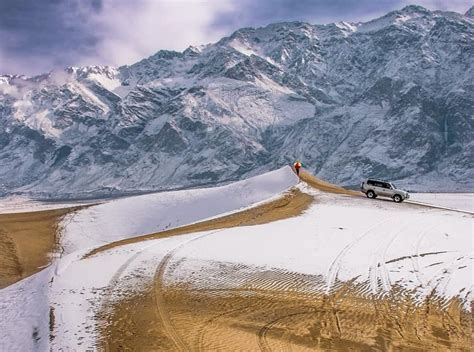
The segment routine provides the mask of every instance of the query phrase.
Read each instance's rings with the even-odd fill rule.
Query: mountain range
[[[370,21],[361,23],[343,22],[321,25],[298,22],[278,23],[259,28],[243,28],[215,43],[187,49],[181,52],[163,50],[134,64],[120,67],[100,66],[72,67],[33,77],[6,74],[0,77],[0,194],[24,194],[47,198],[79,198],[208,185],[232,181],[274,169],[299,159],[309,171],[329,181],[346,186],[357,186],[364,178],[374,177],[396,181],[407,189],[425,191],[472,191],[474,187],[474,118],[474,8],[463,14],[430,10],[412,5]]]

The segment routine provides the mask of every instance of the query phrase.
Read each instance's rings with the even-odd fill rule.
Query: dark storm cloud
[[[210,24],[214,19],[217,11],[222,10],[231,0],[0,0],[0,74],[18,73],[31,75],[75,65],[119,65],[132,63],[152,54],[161,49],[183,50],[190,45],[198,45],[219,39],[224,34],[215,28],[210,28]]]
[[[92,30],[88,27],[89,17],[95,13],[100,12],[102,5],[101,0],[1,0],[0,5],[0,73],[7,73],[13,70],[24,73],[35,73],[43,71],[48,71],[53,67],[70,65],[76,62],[77,57],[94,49],[98,39]]]
[[[470,0],[272,0],[0,0],[0,74],[11,73],[36,74],[73,65],[119,65],[132,63],[150,55],[160,49],[182,50],[189,45],[198,45],[215,41],[239,28],[247,26],[260,26],[275,22],[299,20],[315,23],[325,23],[342,20],[353,21],[366,21],[414,2],[433,10],[449,10],[464,12],[471,6]]]

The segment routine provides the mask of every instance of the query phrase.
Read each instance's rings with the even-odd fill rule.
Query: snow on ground
[[[12,196],[10,197],[0,198],[0,214],[9,213],[16,213],[38,211],[57,209],[72,207],[89,204],[91,203],[86,202],[74,202],[70,201],[66,202],[46,202],[34,200],[26,197],[20,196]]]
[[[462,299],[467,309],[472,296],[472,216],[457,212],[383,201],[320,193],[299,184],[301,190],[315,195],[318,199],[305,213],[297,217],[260,225],[221,229],[136,243],[107,251],[82,261],[73,258],[60,270],[61,276],[55,277],[53,298],[55,310],[62,312],[62,319],[55,329],[57,337],[53,342],[53,349],[72,348],[80,343],[81,348],[93,347],[97,337],[94,331],[94,316],[100,307],[131,291],[136,291],[153,280],[158,267],[169,253],[174,252],[168,267],[174,270],[165,271],[166,283],[183,282],[194,284],[196,275],[207,278],[205,272],[215,272],[220,263],[243,265],[259,270],[278,269],[324,277],[326,281],[321,290],[328,292],[339,282],[353,279],[366,284],[372,293],[384,293],[396,284],[412,291],[415,298],[420,300],[433,293],[446,298],[456,296]],[[219,278],[210,276],[198,285],[214,285]],[[93,297],[105,291],[105,300],[99,303]],[[86,277],[82,281],[76,277]]]
[[[147,241],[125,246],[83,260],[79,258],[88,251],[82,251],[69,255],[65,264],[59,263],[51,290],[51,304],[56,313],[56,322],[54,330],[55,338],[51,344],[52,350],[98,350],[96,345],[98,336],[97,321],[97,313],[119,297],[125,294],[121,289],[121,284],[126,280],[129,284],[127,294],[131,289],[137,293],[143,287],[144,281],[150,282],[160,261],[169,251],[173,249],[183,241],[192,238],[195,234],[165,238],[157,241]]]
[[[420,299],[434,293],[446,297],[458,296],[468,305],[472,298],[472,241],[473,219],[469,214],[414,205],[408,203],[396,204],[390,201],[368,199],[322,193],[298,184],[300,189],[317,197],[313,205],[300,216],[266,224],[216,230],[141,242],[115,248],[81,261],[88,247],[190,223],[240,209],[276,196],[296,184],[298,180],[288,167],[270,173],[218,188],[161,193],[115,200],[83,210],[63,224],[66,228],[64,239],[70,252],[44,271],[0,291],[0,350],[47,350],[49,335],[48,316],[51,306],[54,317],[53,339],[50,343],[51,350],[97,350],[96,313],[131,289],[138,290],[152,280],[158,267],[172,251],[169,264],[174,271],[165,271],[165,282],[193,282],[194,272],[205,272],[220,262],[242,264],[262,270],[278,268],[290,271],[325,277],[324,289],[328,292],[340,281],[354,279],[366,283],[372,292],[385,292],[396,284],[413,290],[415,297]]]
[[[209,263],[217,262],[238,263],[256,267],[275,268],[306,274],[326,276],[326,290],[330,290],[337,280],[347,281],[356,278],[360,282],[368,282],[372,292],[386,291],[396,284],[409,289],[414,289],[421,298],[435,291],[438,295],[447,297],[460,296],[467,305],[473,297],[472,292],[473,245],[472,232],[474,223],[471,215],[454,212],[394,203],[381,200],[376,201],[324,194],[317,194],[317,202],[301,216],[257,226],[230,228],[202,238],[181,250],[177,259],[190,258]],[[184,278],[197,268],[183,268],[184,272],[180,277]]]
[[[64,231],[61,241],[66,247],[66,254],[43,271],[6,288],[0,291],[0,351],[48,350],[50,312],[51,306],[54,317],[54,338],[51,342],[52,350],[93,350],[96,336],[94,318],[100,307],[99,297],[132,265],[139,255],[152,261],[161,259],[169,250],[191,235],[140,243],[131,246],[121,247],[107,255],[101,255],[85,260],[80,259],[93,247],[105,243],[187,224],[233,212],[273,199],[299,182],[289,166],[269,173],[221,187],[151,194],[118,199],[84,209],[66,218],[62,224]],[[31,211],[33,205],[42,208],[42,204],[18,198],[10,203],[10,210],[17,211],[21,209]],[[142,268],[154,270],[155,266],[141,260]]]
[[[19,282],[0,290],[0,351],[48,351],[49,329],[49,310],[48,287],[52,269],[48,268]]]
[[[410,193],[410,200],[416,202],[443,207],[459,210],[466,211],[474,213],[474,193]]]
[[[268,199],[285,191],[298,183],[298,179],[289,166],[278,170],[228,185],[213,188],[186,190],[145,195],[118,199],[82,210],[64,219],[64,227],[62,244],[67,254],[76,250],[99,245],[123,239],[160,231],[180,226],[238,210]]]

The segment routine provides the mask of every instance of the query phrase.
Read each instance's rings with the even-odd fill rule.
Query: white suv
[[[372,179],[369,179],[361,183],[361,191],[369,198],[374,199],[378,196],[387,197],[391,198],[398,203],[409,198],[408,192],[398,189],[391,183],[384,181]]]

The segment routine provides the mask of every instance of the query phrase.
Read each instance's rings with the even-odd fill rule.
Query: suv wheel
[[[393,198],[394,202],[398,203],[402,202],[403,199],[402,198],[400,195],[397,194],[393,196]]]
[[[376,195],[374,191],[370,190],[366,193],[366,196],[371,199],[375,199],[376,197]]]

